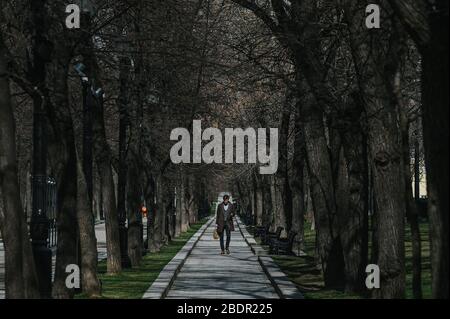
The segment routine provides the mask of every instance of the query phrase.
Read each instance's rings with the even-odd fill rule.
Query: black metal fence
[[[57,243],[57,186],[56,181],[54,178],[46,176],[35,176],[33,181],[33,176],[32,178],[33,192],[36,191],[41,195],[35,199],[39,201],[38,206],[42,208],[45,213],[48,220],[48,228],[47,245],[49,248],[56,247]]]

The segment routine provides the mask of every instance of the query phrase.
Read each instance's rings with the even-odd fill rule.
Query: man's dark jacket
[[[231,203],[227,204],[230,206],[227,211],[228,215],[227,221],[225,221],[224,217],[225,215],[224,204],[223,202],[218,206],[216,214],[216,219],[217,229],[218,233],[222,233],[224,229],[226,223],[227,223],[231,231],[235,231],[234,227],[233,218],[235,214],[235,207],[236,206]]]

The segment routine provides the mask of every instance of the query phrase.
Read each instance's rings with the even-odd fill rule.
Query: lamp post
[[[83,142],[82,146],[83,150],[83,171],[85,175],[86,179],[87,188],[88,194],[88,200],[91,207],[92,207],[93,195],[93,164],[92,141],[93,130],[92,127],[92,109],[91,111],[92,98],[91,91],[90,93],[91,82],[89,78],[85,73],[86,67],[83,63],[77,63],[74,68],[76,72],[80,78],[82,87],[82,100],[83,108],[82,106],[83,116]]]
[[[34,164],[34,172],[32,178],[32,212],[30,224],[30,232],[32,243],[33,256],[35,263],[39,286],[40,296],[45,299],[51,298],[51,286],[52,264],[52,253],[47,244],[49,228],[49,221],[47,217],[47,196],[46,192],[47,188],[47,177],[45,174],[41,174],[43,168],[38,165]],[[38,152],[39,148],[35,146],[33,153],[35,154]],[[37,138],[33,138],[35,143]]]
[[[82,106],[83,116],[83,172],[85,173],[88,195],[88,200],[90,205],[92,206],[93,194],[93,171],[92,136],[93,132],[92,125],[92,111],[91,109],[92,97],[90,93],[91,82],[89,78],[85,73],[86,67],[83,63],[77,63],[75,66],[75,70],[79,76],[81,81],[82,89],[82,100],[83,108]]]
[[[33,98],[34,102],[33,123],[33,164],[32,187],[32,211],[30,225],[30,232],[32,243],[33,254],[35,262],[38,279],[41,298],[51,298],[51,263],[52,253],[47,245],[49,225],[47,214],[47,158],[46,117],[44,109],[43,100],[38,93]]]
[[[83,63],[79,63],[74,67],[80,77],[82,86],[83,112],[83,170],[86,180],[89,205],[92,209],[93,203],[93,126],[92,109],[94,90],[92,80],[86,75],[92,72],[91,41],[91,36],[90,32],[91,26],[91,17],[97,12],[92,0],[80,0],[80,5],[82,9],[82,21],[83,27],[82,29],[84,41],[83,56]]]
[[[47,128],[45,106],[45,100],[46,64],[51,52],[51,43],[45,37],[44,23],[45,15],[45,2],[41,1],[31,1],[31,8],[33,13],[32,20],[34,27],[34,31],[32,37],[31,54],[32,58],[29,71],[34,90],[32,98],[33,102],[33,134],[32,199],[32,211],[30,223],[30,235],[32,243],[32,248],[40,294],[41,298],[51,298],[52,253],[47,245],[49,224],[47,216],[47,138],[46,134]]]

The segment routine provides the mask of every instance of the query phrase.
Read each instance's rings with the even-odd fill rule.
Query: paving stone
[[[260,299],[265,298],[269,299],[278,298],[275,290],[272,286],[270,281],[265,274],[256,257],[251,250],[245,239],[240,232],[237,224],[235,225],[236,231],[232,233],[232,237],[230,247],[231,254],[227,256],[220,255],[220,247],[219,240],[213,240],[214,224],[211,224],[206,230],[189,256],[186,260],[167,295],[167,299],[190,299],[194,298],[215,299]]]

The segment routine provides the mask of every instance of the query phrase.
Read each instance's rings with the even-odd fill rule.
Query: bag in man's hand
[[[219,239],[219,235],[217,231],[217,229],[215,229],[213,235],[214,240],[218,240]]]

